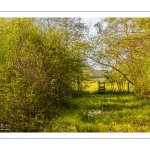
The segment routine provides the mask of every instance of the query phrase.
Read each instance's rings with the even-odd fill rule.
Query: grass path
[[[132,95],[108,95],[90,94],[85,95],[85,96],[68,100],[64,103],[64,107],[59,113],[57,117],[51,121],[51,128],[51,132],[149,132],[150,130],[150,101],[148,101],[142,100],[137,98]],[[50,131],[46,130],[46,131],[50,132]]]

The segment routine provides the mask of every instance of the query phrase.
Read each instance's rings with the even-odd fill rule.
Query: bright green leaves
[[[6,109],[5,113],[1,114],[0,121],[2,123],[6,120],[12,127],[12,131],[30,131],[41,130],[41,128],[32,126],[40,125],[44,125],[46,119],[50,119],[61,106],[63,100],[77,93],[77,82],[81,84],[83,77],[84,61],[82,53],[83,53],[87,46],[84,40],[84,27],[82,23],[80,25],[80,19],[69,18],[51,19],[53,25],[47,24],[46,20],[31,18],[2,18],[0,21],[0,101],[1,108],[0,112],[4,111],[4,107]]]
[[[140,93],[141,96],[149,95],[150,91],[149,84],[150,62],[149,57],[150,59],[150,39],[149,35],[150,31],[150,23],[149,18],[107,18],[103,24],[104,26],[103,31],[102,33],[97,35],[97,42],[99,39],[99,43],[97,43],[97,48],[96,46],[95,53],[98,55],[93,55],[93,60],[95,60],[96,59],[99,64],[103,64],[105,66],[112,66],[113,69],[117,71],[115,75],[112,72],[111,77],[115,79],[113,80],[118,80],[118,79],[122,80],[122,77],[127,79],[131,83],[133,83],[135,90],[135,92]],[[118,78],[118,73],[123,75],[119,76]]]

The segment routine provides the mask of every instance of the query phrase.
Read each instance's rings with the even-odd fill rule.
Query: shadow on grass
[[[73,114],[73,113],[78,114],[84,111],[89,111],[93,109],[98,109],[104,111],[121,111],[125,109],[134,110],[140,109],[150,104],[150,101],[143,101],[137,97],[133,96],[133,94],[121,93],[114,94],[110,93],[105,94],[93,93],[89,93],[87,92],[80,96],[81,97],[67,99],[64,101],[63,102],[61,106],[62,106],[58,114],[62,116],[63,114],[65,112]],[[66,113],[64,114],[65,116],[66,114]]]

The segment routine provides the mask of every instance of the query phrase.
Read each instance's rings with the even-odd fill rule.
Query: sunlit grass
[[[113,85],[110,83],[104,78],[94,78],[96,79],[91,79],[90,82],[89,80],[87,84],[88,86],[85,91],[89,92],[90,93],[98,92],[98,82],[100,81],[101,82],[105,82],[105,91],[108,92],[119,92],[119,88],[117,84],[118,83],[113,84]],[[126,92],[128,91],[128,84],[126,81],[122,87],[121,91]],[[129,91],[132,92],[133,92],[133,88],[131,84],[129,86]]]
[[[56,118],[51,121],[52,127],[50,131],[53,132],[149,132],[150,130],[150,102],[138,98],[132,95],[127,94],[125,95],[115,95],[111,94],[107,95],[93,94],[88,94],[88,95],[78,98],[68,100],[64,105],[64,108],[60,112],[57,118]],[[89,115],[92,114],[89,112],[98,112],[100,109],[100,113]]]
[[[98,82],[99,80],[103,83],[104,79],[94,79],[89,81],[88,82],[88,87],[86,90],[87,93],[81,97],[69,99],[64,102],[64,106],[58,114],[58,116],[53,119],[50,123],[44,130],[50,132],[149,132],[150,130],[150,102],[139,98],[131,94],[119,94],[121,93],[115,94],[98,94]],[[106,84],[106,91],[112,91],[112,88],[110,84]],[[116,91],[117,89],[117,85],[115,85]],[[127,90],[127,86],[123,89]]]

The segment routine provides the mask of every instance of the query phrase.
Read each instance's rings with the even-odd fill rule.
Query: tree
[[[80,33],[80,22],[75,19],[59,19],[60,25],[54,28],[42,20],[35,18],[0,18],[1,47],[0,50],[1,55],[0,70],[1,73],[0,80],[1,85],[0,90],[1,108],[0,110],[1,114],[0,121],[4,123],[7,121],[11,126],[11,131],[40,131],[44,130],[45,123],[53,118],[57,111],[60,110],[65,99],[78,93],[80,83],[81,86],[81,80],[84,76],[84,59],[82,53],[87,44],[77,33]],[[77,77],[80,82],[77,86]],[[76,29],[75,26],[79,26]]]
[[[141,96],[146,96],[149,92],[149,49],[148,51],[149,43],[149,28],[147,28],[149,25],[149,19],[147,18],[139,19],[141,18],[108,18],[104,20],[106,25],[105,26],[102,31],[99,29],[100,23],[96,24],[96,26],[100,32],[99,31],[96,39],[100,41],[99,46],[102,42],[102,48],[100,47],[96,48],[96,53],[97,57],[91,57],[99,63],[105,66],[109,66],[111,67],[123,75],[130,83],[134,85],[135,93],[140,93]],[[147,26],[144,25],[146,24]]]

